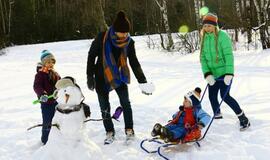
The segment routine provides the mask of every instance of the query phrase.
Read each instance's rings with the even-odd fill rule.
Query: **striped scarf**
[[[117,37],[113,28],[111,26],[106,32],[103,39],[103,60],[104,76],[105,80],[106,88],[109,91],[115,89],[121,85],[121,83],[126,83],[124,84],[130,83],[130,74],[129,69],[127,63],[127,48],[130,41],[130,37],[129,34],[126,38],[122,39],[117,38]],[[117,64],[116,62],[112,52],[112,45],[116,47],[121,49],[120,57],[119,58]]]
[[[43,66],[40,70],[39,68],[39,71],[46,73],[49,75],[49,81],[52,82],[53,85],[57,84],[56,83],[60,78],[59,74],[55,71],[53,69],[49,70],[47,67]]]

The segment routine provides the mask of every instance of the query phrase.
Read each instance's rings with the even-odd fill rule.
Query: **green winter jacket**
[[[216,46],[215,37],[214,33],[205,33],[203,44],[203,48],[201,52],[201,65],[203,73],[205,77],[211,74],[216,78],[217,78],[226,74],[233,75],[234,73],[234,60],[232,51],[232,47],[231,40],[228,34],[224,31],[220,30],[218,33],[218,63],[216,60]]]

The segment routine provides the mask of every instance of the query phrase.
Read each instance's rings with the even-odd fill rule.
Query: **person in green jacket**
[[[223,118],[219,108],[219,104],[217,96],[219,91],[222,98],[226,93],[227,89],[229,89],[227,94],[224,99],[224,102],[228,104],[238,117],[240,122],[240,130],[242,131],[246,129],[250,126],[250,122],[237,102],[234,98],[229,95],[230,88],[229,88],[233,78],[234,74],[234,59],[232,51],[232,46],[230,38],[228,34],[224,30],[219,30],[218,25],[218,20],[217,16],[211,13],[209,13],[203,17],[203,27],[201,31],[201,36],[202,36],[200,57],[201,67],[205,78],[209,85],[209,97],[214,114],[215,118],[219,119]]]

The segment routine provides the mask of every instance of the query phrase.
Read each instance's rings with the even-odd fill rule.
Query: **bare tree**
[[[240,0],[235,0],[235,7],[237,15],[240,21],[240,25],[242,22],[242,16],[241,11]]]
[[[11,5],[14,3],[13,0],[0,0],[0,49],[6,47],[6,45],[9,40],[10,31],[11,21]]]
[[[167,34],[168,41],[166,45],[166,49],[169,51],[171,50],[174,44],[170,28],[168,19],[167,8],[167,0],[162,0],[162,4],[160,4],[158,0],[155,0],[156,4],[158,5],[162,15],[162,19],[165,29],[165,30]]]
[[[97,14],[96,15],[96,20],[97,20],[100,31],[105,31],[108,27],[108,26],[105,20],[104,15],[103,4],[106,4],[102,1],[104,0],[99,0],[95,1],[96,6],[95,9]]]
[[[246,0],[245,3],[245,23],[244,25],[246,29],[247,33],[248,44],[249,43],[251,43],[252,39],[252,32],[251,28],[252,30],[251,21],[251,0]]]
[[[234,0],[235,8],[237,14],[237,18],[239,19],[238,25],[241,29],[241,32],[246,32],[247,34],[247,40],[248,44],[252,42],[252,32],[251,19],[252,14],[251,9],[251,0]],[[238,41],[238,31],[236,27],[235,32],[235,40]]]
[[[8,21],[8,35],[10,33],[11,29],[11,24],[12,10],[12,5],[14,4],[14,0],[9,0],[9,12],[8,16],[9,14],[8,18],[9,16]]]
[[[260,36],[263,48],[264,49],[270,48],[270,40],[269,36],[270,36],[268,32],[268,22],[266,22],[270,20],[268,18],[268,14],[267,10],[269,6],[269,0],[253,0],[256,9],[258,24],[259,29],[260,27]]]
[[[205,5],[205,1],[203,0],[194,0],[194,5],[195,13],[196,23],[197,29],[200,29],[200,18],[201,20],[200,9],[203,8],[201,7]]]
[[[1,25],[2,29],[1,27],[3,33],[6,33],[6,24],[4,14],[4,9],[3,5],[2,0],[0,0],[0,9],[1,21]]]

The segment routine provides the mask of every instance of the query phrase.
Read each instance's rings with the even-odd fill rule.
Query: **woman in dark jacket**
[[[133,122],[132,109],[130,103],[127,84],[130,83],[130,77],[129,68],[127,64],[127,59],[129,59],[129,63],[136,78],[143,93],[148,94],[152,94],[154,87],[152,83],[148,83],[137,58],[135,51],[134,42],[129,34],[130,24],[124,12],[120,11],[117,16],[112,25],[106,32],[102,32],[98,34],[94,41],[93,41],[88,54],[87,71],[87,84],[89,89],[92,90],[96,89],[97,94],[102,114],[103,122],[106,132],[106,138],[103,144],[109,144],[113,142],[114,138],[115,132],[112,120],[110,115],[109,91],[115,90],[119,97],[121,106],[123,107],[123,111],[125,124],[125,131],[127,138],[127,140],[134,137]]]

